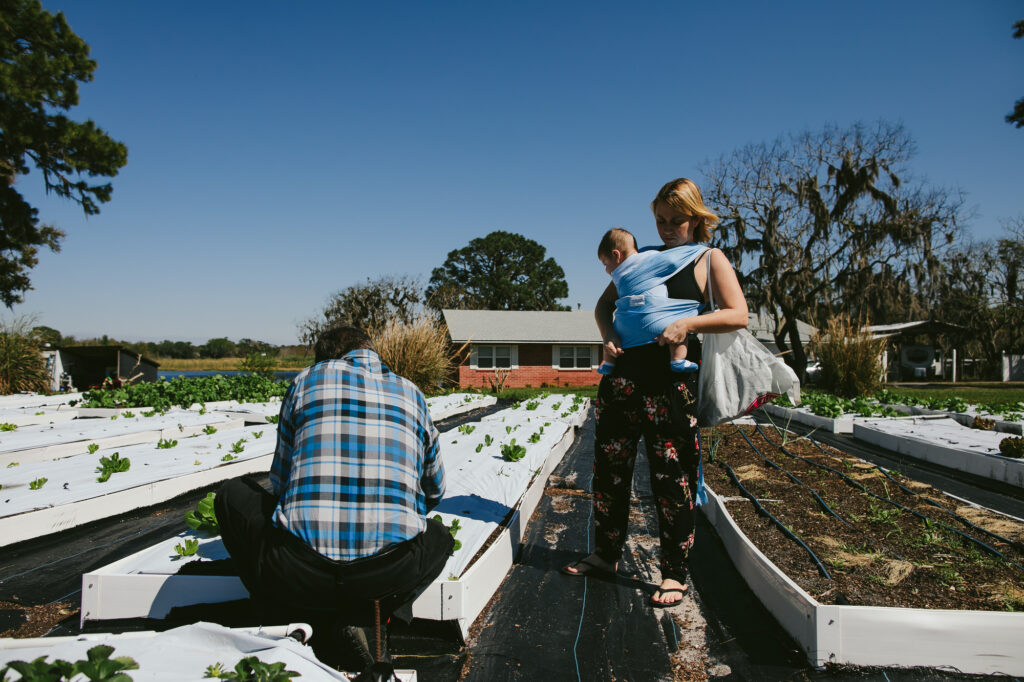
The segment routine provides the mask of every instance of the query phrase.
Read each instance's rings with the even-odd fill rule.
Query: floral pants
[[[626,539],[634,465],[640,437],[645,439],[650,470],[651,486],[658,516],[662,576],[684,582],[687,576],[688,553],[694,542],[694,501],[696,493],[698,461],[696,407],[696,375],[689,375],[685,380],[667,385],[662,391],[645,394],[635,382],[619,375],[602,378],[595,407],[596,427],[593,510],[596,524],[596,554],[609,563],[617,563]]]

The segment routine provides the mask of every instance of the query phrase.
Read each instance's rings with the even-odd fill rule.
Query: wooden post
[[[957,379],[957,351],[955,346],[952,351],[952,382],[955,383]]]

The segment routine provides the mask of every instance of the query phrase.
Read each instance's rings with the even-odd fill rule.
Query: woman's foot
[[[683,598],[688,589],[686,585],[679,582],[673,579],[664,579],[655,593],[651,598],[651,605],[658,607],[666,607],[673,606],[679,603]]]
[[[614,575],[617,569],[617,564],[612,564],[605,561],[595,553],[584,557],[562,568],[561,572],[566,575],[575,576],[584,576],[592,574],[610,575]]]

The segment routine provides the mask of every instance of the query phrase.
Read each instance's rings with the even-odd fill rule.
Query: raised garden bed
[[[466,424],[441,434],[441,447],[446,469],[447,491],[441,505],[430,514],[440,514],[446,526],[458,519],[460,528],[455,538],[463,545],[449,560],[438,579],[414,604],[414,615],[420,618],[457,621],[465,634],[509,570],[527,522],[543,492],[547,477],[575,439],[575,429],[568,419],[541,421],[536,416],[526,417],[517,410],[507,410],[504,419]],[[248,595],[236,577],[175,575],[181,563],[172,547],[195,535],[187,532],[83,576],[81,621],[140,617],[163,618],[174,606],[234,600]],[[200,559],[217,559],[226,557],[219,538],[202,538],[197,552]],[[503,445],[509,453],[515,445],[522,447],[522,458],[512,462],[503,457]],[[576,402],[577,411],[587,412],[589,401]]]
[[[20,427],[12,431],[0,432],[0,468],[15,462],[22,464],[88,453],[91,445],[97,445],[102,449],[154,442],[162,439],[186,437],[200,433],[208,426],[223,430],[240,426],[241,422],[224,415],[177,410],[164,413],[146,413],[127,410],[111,419],[79,419],[55,424]]]
[[[766,605],[803,648],[813,664],[951,667],[970,673],[1024,674],[1019,642],[1024,641],[1024,614],[1011,612],[1024,610],[1024,522],[955,500],[934,489],[805,439],[761,429],[724,428],[705,434],[704,443],[715,455],[704,471],[707,482],[719,495],[706,510],[741,573]]]
[[[102,633],[67,637],[24,639],[0,639],[0,669],[11,661],[30,661],[43,656],[49,662],[58,659],[72,662],[87,659],[89,650],[99,645],[113,647],[111,658],[130,657],[138,667],[127,672],[129,678],[140,682],[144,680],[201,680],[208,667],[219,663],[226,671],[231,671],[240,660],[252,656],[267,664],[284,663],[286,670],[297,672],[300,680],[350,680],[349,676],[319,662],[310,648],[299,643],[294,637],[308,638],[313,630],[305,623],[265,628],[228,628],[209,623],[198,623],[158,633],[150,631],[115,634]],[[416,682],[416,671],[398,671],[398,678],[403,682]]]
[[[241,422],[228,422],[228,427],[215,433],[175,438],[162,444],[174,446],[161,448],[156,442],[111,449],[98,449],[94,452],[56,460],[26,463],[0,470],[0,547],[35,538],[160,502],[225,479],[269,469],[275,443],[275,431],[271,425],[242,428]],[[106,481],[99,481],[102,458],[129,461],[128,469],[110,474]]]
[[[865,420],[854,424],[854,438],[918,459],[960,471],[1024,488],[1024,460],[1002,456],[999,450],[999,441],[1010,436],[1004,433],[969,428],[948,417],[937,416],[889,420]]]

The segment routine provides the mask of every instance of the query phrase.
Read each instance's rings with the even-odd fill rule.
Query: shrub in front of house
[[[873,339],[870,333],[863,330],[864,325],[855,322],[843,313],[832,318],[812,339],[812,347],[821,367],[819,383],[823,389],[842,397],[850,398],[872,394],[880,388],[882,371],[881,356],[886,344],[885,339]]]
[[[446,328],[429,316],[424,316],[408,324],[394,318],[378,329],[369,332],[375,348],[383,363],[394,372],[414,382],[425,394],[432,395],[444,389],[451,381],[452,373],[457,364],[461,349],[453,353],[448,342]]]

